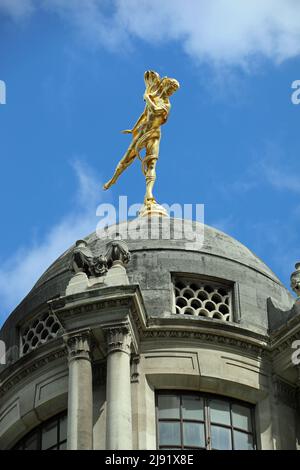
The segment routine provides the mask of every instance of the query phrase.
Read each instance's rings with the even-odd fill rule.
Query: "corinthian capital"
[[[78,331],[70,334],[64,335],[64,340],[66,344],[69,356],[69,360],[76,359],[85,359],[90,360],[91,344],[91,335],[90,330],[85,329],[85,330]]]
[[[115,351],[122,351],[130,355],[131,350],[131,346],[132,340],[130,332],[128,326],[124,325],[113,327],[105,329],[107,348],[107,353],[109,354]]]

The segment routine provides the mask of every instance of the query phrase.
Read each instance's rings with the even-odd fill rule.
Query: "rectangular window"
[[[253,406],[233,400],[204,394],[160,391],[156,396],[156,404],[158,447],[162,449],[180,449],[233,450],[253,450],[255,447]]]
[[[27,435],[20,440],[14,447],[14,450],[62,450],[66,449],[67,443],[67,413],[63,411],[63,413],[42,423]]]

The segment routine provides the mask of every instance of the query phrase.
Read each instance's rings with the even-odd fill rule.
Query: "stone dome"
[[[252,252],[245,246],[230,236],[212,227],[194,222],[190,223],[182,236],[183,219],[169,219],[170,227],[170,235],[168,239],[162,235],[162,219],[152,220],[152,230],[156,235],[149,239],[149,227],[145,221],[138,226],[134,221],[111,226],[103,232],[100,239],[96,232],[84,238],[94,255],[104,254],[106,245],[113,233],[121,233],[122,238],[127,238],[126,242],[131,253],[131,261],[126,268],[130,284],[139,284],[144,300],[148,316],[165,316],[171,314],[174,308],[172,297],[174,289],[173,277],[187,276],[206,281],[229,283],[233,288],[233,298],[235,313],[235,322],[264,335],[268,329],[267,300],[270,296],[283,309],[290,308],[294,299],[273,272]],[[39,279],[33,288],[8,319],[3,328],[5,330],[16,323],[23,322],[26,317],[32,316],[37,309],[51,299],[65,295],[66,287],[72,275],[69,268],[72,247],[56,260]],[[203,236],[203,244],[200,240],[193,241],[192,236],[195,229]]]
[[[243,448],[282,449],[297,448],[297,416],[296,412],[299,374],[292,357],[292,343],[300,338],[299,304],[293,298],[270,269],[246,247],[226,234],[205,225],[180,219],[154,218],[137,218],[129,222],[107,227],[77,241],[50,266],[7,320],[0,333],[6,347],[5,364],[0,365],[0,449],[25,448],[34,434],[37,449],[48,424],[56,422],[57,440],[47,447],[56,448],[67,445],[69,449],[133,449],[178,448],[178,442],[185,444],[185,437],[167,442],[157,430],[169,420],[160,417],[160,410],[165,408],[164,399],[169,393],[179,404],[193,396],[196,423],[199,417],[199,398],[206,407],[205,420],[207,441],[197,438],[197,448]],[[227,424],[229,440],[226,446],[213,444],[215,419],[211,427],[211,409],[220,409],[220,403],[229,420]],[[236,405],[244,410],[239,416],[253,416],[245,428],[233,424]],[[236,432],[243,431],[246,438],[241,446],[236,446]],[[61,421],[67,424],[68,432],[59,443]],[[179,429],[192,419],[190,413],[186,421],[177,419]]]

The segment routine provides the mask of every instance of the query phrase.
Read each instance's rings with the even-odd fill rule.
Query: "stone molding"
[[[300,339],[300,330],[297,331],[291,334],[287,334],[285,338],[279,338],[272,342],[271,345],[271,349],[273,354],[278,354],[287,349],[291,349],[291,353],[292,352],[292,348],[291,347],[293,342]]]
[[[110,354],[116,351],[121,351],[130,354],[131,352],[132,337],[130,332],[129,325],[122,325],[118,326],[113,326],[105,329],[106,342],[107,348],[107,354]]]
[[[297,388],[280,379],[277,375],[273,376],[274,394],[275,398],[286,405],[295,409],[297,408]]]
[[[193,324],[193,329],[190,328],[189,319],[185,317],[185,325],[174,325],[172,319],[168,318],[168,324],[161,318],[149,318],[146,323],[139,313],[137,307],[133,301],[133,291],[126,296],[115,298],[110,298],[100,301],[99,300],[86,304],[70,306],[60,304],[59,308],[63,307],[63,318],[70,318],[77,315],[116,308],[127,308],[130,312],[132,318],[132,322],[136,329],[140,340],[155,338],[194,339],[210,343],[221,344],[236,348],[256,355],[260,355],[269,350],[269,344],[267,338],[260,335],[254,334],[248,337],[241,338],[242,333],[240,327],[235,325],[237,331],[231,331],[231,325],[222,321],[222,328],[216,333],[217,326],[205,323],[199,322]],[[174,321],[178,320],[178,315],[174,315]],[[200,330],[205,328],[205,332]],[[196,328],[201,331],[195,331]],[[211,328],[211,331],[207,330]]]
[[[238,339],[233,337],[229,337],[224,335],[212,333],[207,333],[191,331],[175,330],[149,330],[145,332],[144,337],[148,339],[155,338],[174,339],[172,338],[181,339],[193,339],[216,344],[221,344],[226,346],[233,347],[232,346],[244,351],[247,351],[256,355],[262,355],[267,348],[263,345],[255,344]]]
[[[36,359],[26,366],[26,365],[19,370],[14,374],[8,377],[7,381],[0,382],[0,397],[4,396],[11,388],[15,386],[21,381],[34,372],[38,370],[42,367],[58,359],[65,357],[67,354],[66,348],[61,348],[44,355],[43,357],[36,358]]]
[[[179,320],[177,316],[165,318],[150,318],[146,320],[142,297],[140,296],[137,284],[121,288],[109,288],[95,289],[92,295],[76,295],[65,298],[56,299],[48,303],[51,310],[70,320],[74,316],[95,313],[99,319],[99,325],[106,333],[106,338],[108,345],[107,352],[122,351],[130,354],[130,347],[135,338],[139,341],[154,341],[158,339],[175,340],[194,340],[208,344],[214,344],[221,347],[228,347],[251,354],[256,357],[276,352],[290,346],[294,339],[300,338],[300,331],[283,340],[278,339],[270,344],[267,338],[257,334],[245,331],[236,325],[225,324],[221,327],[212,324],[206,320],[194,322],[186,318],[184,322]],[[0,374],[1,394],[4,394],[7,390],[29,374],[45,364],[60,357],[65,356],[69,351],[69,357],[84,357],[90,360],[92,346],[87,334],[88,329],[85,329],[85,339],[79,340],[78,335],[84,333],[79,331],[64,334],[64,340],[69,339],[66,344],[65,351],[61,350],[61,338],[51,341],[52,350],[51,354],[43,349],[48,346],[43,345],[35,351],[20,359],[8,368],[3,369]],[[132,335],[129,334],[129,325],[101,325],[101,311],[107,311],[111,309],[127,310],[131,325],[130,329],[134,328]],[[107,297],[99,299],[100,294]],[[57,348],[53,353],[53,346]],[[20,367],[24,368],[20,372]]]
[[[76,359],[80,359],[91,360],[91,355],[92,343],[91,334],[90,330],[86,329],[85,330],[79,331],[65,335],[63,337],[67,347],[69,361]]]
[[[133,354],[131,360],[131,383],[139,383],[139,370],[140,356],[137,354]]]

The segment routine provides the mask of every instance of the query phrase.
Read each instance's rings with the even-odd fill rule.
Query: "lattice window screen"
[[[57,318],[52,312],[46,312],[41,315],[25,325],[21,331],[21,356],[27,353],[30,351],[35,349],[42,344],[61,335],[65,331]]]
[[[174,291],[174,295],[176,314],[183,315],[201,316],[226,321],[233,321],[232,300],[232,286],[222,285],[211,281],[198,279],[198,280],[176,276],[173,280]]]

